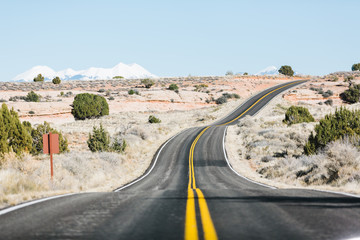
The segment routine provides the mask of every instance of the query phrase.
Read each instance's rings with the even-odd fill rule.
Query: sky
[[[317,75],[322,75],[337,71],[350,71],[352,64],[360,62],[360,43],[359,17],[360,1],[356,0],[271,0],[180,0],[56,0],[0,0],[0,81],[10,81],[17,75],[37,65],[46,65],[57,71],[69,68],[77,70],[93,67],[111,68],[120,62],[128,64],[137,63],[152,73],[159,76],[187,76],[224,75],[227,71],[255,73],[268,66],[291,65],[298,73]]]

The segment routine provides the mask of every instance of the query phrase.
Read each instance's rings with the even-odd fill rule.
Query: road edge
[[[157,151],[154,156],[152,161],[149,167],[145,172],[144,174],[132,181],[131,182],[117,188],[112,191],[114,192],[118,192],[133,185],[134,184],[140,181],[149,175],[155,166],[159,157],[160,154],[163,149],[170,141],[183,132],[191,128],[187,128],[179,132],[170,138],[164,143],[161,146]]]

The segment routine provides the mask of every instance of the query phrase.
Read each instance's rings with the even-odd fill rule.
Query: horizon
[[[58,71],[66,69],[110,68],[121,62],[139,64],[151,73],[160,77],[195,76],[222,76],[228,71],[235,73],[242,72],[254,74],[266,67],[288,65],[301,74],[320,76],[339,71],[351,71],[352,64],[360,62],[360,49],[356,47],[360,39],[360,33],[355,31],[357,10],[360,6],[360,2],[349,0],[341,2],[335,1],[296,1],[290,3],[286,1],[202,1],[186,1],[171,3],[164,1],[147,2],[142,0],[127,2],[110,0],[106,1],[89,1],[79,0],[75,2],[67,0],[56,3],[44,1],[29,1],[17,0],[1,4],[0,19],[4,23],[0,28],[5,37],[0,40],[0,81],[11,81],[16,76],[38,65],[47,66]]]

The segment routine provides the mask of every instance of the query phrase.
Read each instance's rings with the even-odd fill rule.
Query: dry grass
[[[185,128],[208,124],[231,111],[244,100],[237,100],[218,106],[213,106],[208,108],[188,111],[155,112],[128,112],[109,115],[100,119],[96,119],[53,125],[57,129],[62,131],[69,141],[69,153],[54,155],[54,180],[50,180],[49,155],[32,156],[27,154],[20,156],[11,153],[1,157],[0,174],[0,208],[37,198],[59,194],[74,192],[97,191],[110,191],[131,181],[142,175],[148,167],[157,149],[169,138]],[[122,137],[129,145],[123,154],[106,152],[98,153],[89,152],[86,142],[88,135],[92,130],[93,126],[99,126],[100,122],[106,128],[112,137]],[[147,122],[149,114],[154,114],[163,121],[159,124],[151,124]]]
[[[257,181],[283,188],[296,187],[306,187],[360,193],[360,160],[359,139],[347,139],[329,143],[325,149],[316,155],[310,156],[303,155],[303,148],[308,138],[316,123],[301,123],[288,126],[281,122],[285,116],[286,109],[291,106],[291,103],[278,96],[261,113],[254,117],[246,117],[236,126],[229,127],[226,140],[227,144],[226,146],[230,161],[236,170],[244,175]],[[307,107],[316,120],[320,119],[330,112],[335,112],[336,107],[315,104],[310,104],[306,102],[299,102],[298,105]],[[360,103],[347,107],[351,109],[359,109]],[[230,144],[235,141],[237,145]]]

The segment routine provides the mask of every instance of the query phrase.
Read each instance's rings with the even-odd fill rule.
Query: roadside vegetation
[[[340,140],[346,137],[360,136],[360,111],[358,110],[351,111],[344,108],[339,108],[341,109],[336,110],[334,114],[329,114],[324,117],[315,127],[315,136],[312,132],[308,139],[308,141],[304,147],[304,151],[306,155],[311,155],[316,153],[320,149],[324,149],[328,143],[338,140]]]
[[[314,122],[314,118],[313,117],[310,113],[308,109],[304,107],[292,106],[286,111],[285,115],[285,119],[282,121],[288,125],[290,125],[305,122]]]
[[[308,111],[304,110],[303,106],[296,107],[297,111],[293,108],[286,106],[280,99],[270,104],[269,108],[255,117],[245,117],[237,126],[229,127],[226,142],[230,162],[237,171],[257,181],[280,187],[289,187],[294,186],[336,190],[360,193],[360,111],[356,109],[351,110],[343,107],[337,109],[328,105],[308,105]],[[305,118],[298,123],[289,124],[289,119],[295,120],[302,114]],[[313,114],[317,121],[313,123]],[[284,127],[285,123],[289,126]],[[234,142],[238,144],[229,144]],[[286,116],[284,121],[284,113]]]
[[[351,103],[355,103],[359,102],[360,98],[360,84],[353,84],[355,85],[350,85],[349,89],[343,92],[340,96],[344,101]]]

